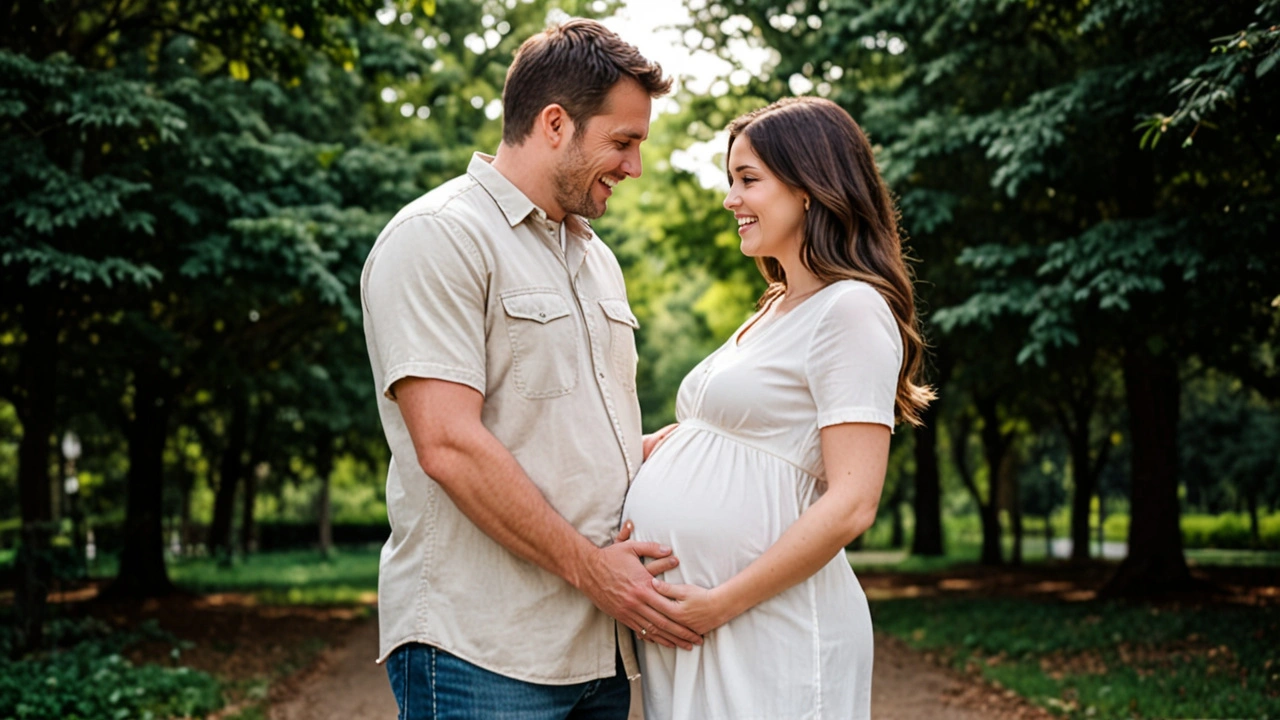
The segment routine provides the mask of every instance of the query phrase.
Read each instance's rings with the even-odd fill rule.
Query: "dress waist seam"
[[[728,433],[724,430],[702,420],[691,419],[680,422],[680,428],[687,428],[706,431],[747,447],[781,460],[796,469],[815,480],[820,481],[819,477],[809,469],[798,464],[794,461],[771,450],[760,446]]]

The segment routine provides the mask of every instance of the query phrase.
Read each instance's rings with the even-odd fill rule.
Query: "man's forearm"
[[[444,442],[435,445],[421,463],[425,472],[442,487],[462,513],[491,538],[518,556],[580,587],[582,567],[595,546],[554,510],[523,470],[512,454],[481,425],[450,432]]]

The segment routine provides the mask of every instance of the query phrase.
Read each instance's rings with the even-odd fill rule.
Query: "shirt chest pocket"
[[[634,390],[638,358],[634,332],[638,327],[638,322],[625,299],[603,299],[599,301],[604,313],[609,320],[611,352],[614,372],[620,383],[628,390]]]
[[[578,331],[567,300],[561,293],[543,289],[512,290],[501,296],[511,346],[513,378],[516,389],[521,396],[532,399],[548,398],[568,394],[575,388],[578,380]]]

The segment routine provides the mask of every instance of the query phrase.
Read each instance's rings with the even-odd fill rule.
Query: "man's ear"
[[[572,138],[574,131],[574,125],[568,114],[561,105],[553,103],[544,107],[538,117],[538,126],[548,144],[553,148],[558,148],[564,142]]]

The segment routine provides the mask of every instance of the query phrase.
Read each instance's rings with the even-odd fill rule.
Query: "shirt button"
[[[599,372],[598,377],[603,380],[605,378],[605,374],[604,373],[600,373]]]
[[[545,318],[546,316],[546,314],[544,313],[540,313],[537,315],[541,318]]]

